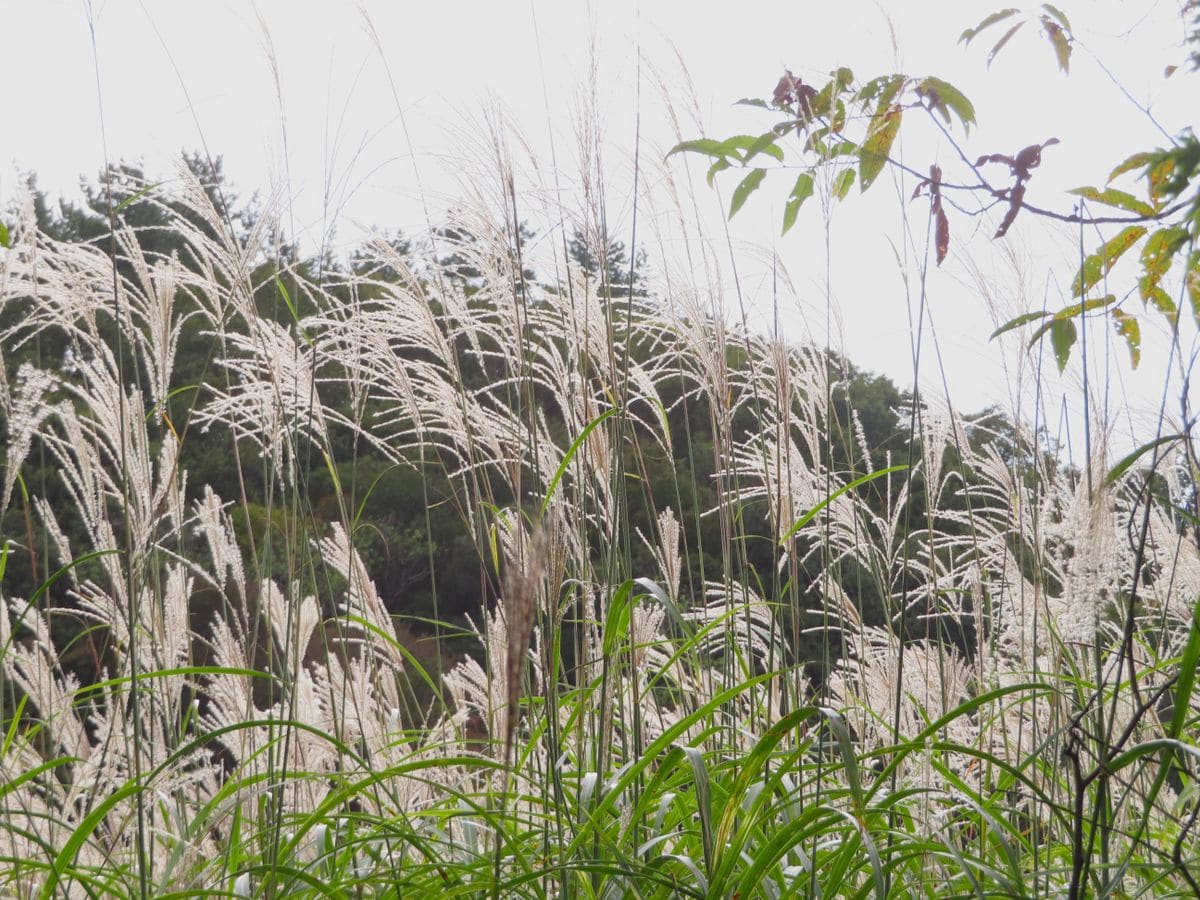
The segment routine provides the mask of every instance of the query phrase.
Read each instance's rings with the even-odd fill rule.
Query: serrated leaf
[[[835,197],[840,200],[845,198],[849,192],[856,178],[856,172],[853,168],[842,169],[834,179],[832,185],[832,192]]]
[[[1006,8],[993,13],[984,18],[980,23],[973,28],[969,28],[963,31],[959,38],[959,42],[969,44],[978,34],[987,29],[1019,12],[1018,8]]]
[[[753,169],[739,184],[735,189],[732,197],[729,215],[730,219],[740,210],[748,198],[760,185],[766,174],[766,169]]]
[[[1110,294],[1100,298],[1095,298],[1082,303],[1071,304],[1054,314],[1054,320],[1062,320],[1075,318],[1097,309],[1108,307],[1116,302],[1115,295]]]
[[[713,139],[695,139],[678,143],[668,152],[667,157],[683,152],[692,152],[701,153],[708,156],[725,156],[724,149],[724,142]]]
[[[1160,229],[1151,234],[1142,251],[1141,258],[1144,275],[1138,282],[1143,301],[1150,299],[1150,293],[1167,273],[1171,267],[1175,253],[1184,245],[1188,238],[1188,231],[1180,225]]]
[[[1072,283],[1072,295],[1081,296],[1104,277],[1123,254],[1147,233],[1146,226],[1136,225],[1127,227],[1084,260],[1082,268]]]
[[[837,82],[830,81],[814,96],[813,96],[809,105],[810,119],[828,115],[832,105]]]
[[[1032,347],[1048,332],[1052,332],[1057,323],[1064,322],[1071,322],[1090,311],[1109,306],[1116,302],[1115,295],[1108,295],[1104,298],[1092,299],[1083,304],[1075,303],[1067,306],[1053,314],[1047,313],[1039,314],[1043,316],[1051,316],[1030,337],[1028,346]]]
[[[814,193],[814,180],[810,173],[803,173],[797,177],[792,191],[785,205],[782,234],[786,234],[794,225],[801,206]]]
[[[2,222],[0,222],[0,247],[11,248],[11,238],[10,233],[6,225]]]
[[[1159,312],[1169,316],[1174,316],[1177,310],[1172,298],[1159,285],[1147,283],[1147,279],[1144,277],[1138,281],[1143,302],[1150,304]]]
[[[759,136],[757,140],[747,149],[745,155],[742,159],[743,164],[748,163],[756,154],[763,153],[781,162],[784,158],[784,150],[775,143],[779,136],[773,131],[769,131]]]
[[[1068,192],[1105,205],[1125,210],[1143,216],[1149,217],[1154,215],[1154,208],[1144,201],[1138,199],[1129,193],[1112,188],[1102,190],[1089,186],[1074,189]]]
[[[1047,311],[1037,311],[1022,314],[1010,320],[999,327],[990,335],[989,340],[992,340],[1005,333],[1026,324],[1042,319],[1051,314]]]
[[[720,158],[710,166],[706,176],[706,182],[710,188],[713,186],[715,177],[718,173],[731,167],[731,163],[725,158]]]
[[[877,110],[889,108],[895,101],[897,97],[909,81],[907,76],[901,74],[898,74],[887,77],[879,95],[879,99]]]
[[[1126,313],[1119,309],[1113,309],[1110,314],[1113,318],[1115,328],[1118,335],[1124,338],[1130,353],[1132,368],[1136,369],[1140,361],[1140,344],[1141,340],[1139,323],[1136,317]]]
[[[1149,181],[1149,192],[1152,199],[1157,200],[1161,199],[1167,186],[1171,181],[1174,174],[1176,162],[1173,155],[1156,155],[1152,164],[1149,168],[1147,174]]]
[[[987,57],[987,64],[989,68],[995,58],[1003,48],[1022,27],[1026,22],[1020,21],[1011,27],[990,50]]]
[[[721,142],[721,150],[723,155],[741,159],[740,151],[744,152],[749,150],[759,139],[760,135],[742,134],[738,134],[730,137]]]
[[[833,106],[830,127],[831,131],[835,133],[840,133],[844,130],[846,119],[846,107],[843,100],[839,99]]]
[[[861,192],[865,192],[871,185],[883,169],[886,164],[891,147],[898,133],[902,115],[901,107],[896,103],[882,108],[871,121],[866,140],[859,150],[859,180]]]
[[[1140,152],[1134,154],[1127,158],[1115,167],[1109,175],[1108,179],[1109,183],[1120,175],[1137,168],[1143,168],[1150,164],[1155,158],[1154,154],[1147,152]]]
[[[975,123],[975,111],[973,105],[962,92],[944,80],[930,76],[922,80],[918,89],[924,94],[936,94],[936,100],[934,105],[942,114],[946,121],[950,122],[950,112],[954,113],[959,119],[965,130],[969,130],[969,126]]]
[[[1053,321],[1050,330],[1050,335],[1057,366],[1060,372],[1064,371],[1069,358],[1071,349],[1077,338],[1077,331],[1075,322],[1071,319]]]
[[[885,105],[884,97],[886,92],[891,91],[890,99],[885,102],[889,105],[901,85],[907,80],[906,76],[899,74],[880,76],[870,80],[860,89],[854,97],[855,101],[864,105],[879,97],[879,105]]]

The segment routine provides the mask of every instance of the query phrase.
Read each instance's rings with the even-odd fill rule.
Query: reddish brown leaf
[[[775,105],[781,107],[789,107],[796,103],[799,112],[805,115],[811,115],[811,101],[818,93],[814,87],[804,84],[802,79],[793,75],[790,70],[786,70],[775,87],[772,98]]]
[[[1009,192],[1009,207],[994,237],[997,238],[1002,237],[1006,234],[1020,210],[1025,190],[1025,185],[1019,181]]]
[[[950,238],[948,219],[939,201],[936,206],[936,261],[939,267],[947,256]]]
[[[987,154],[979,157],[975,163],[976,168],[989,163],[1001,163],[1007,165],[1012,173],[1017,177],[1018,181],[1028,180],[1032,170],[1040,164],[1042,150],[1059,142],[1057,138],[1050,138],[1044,143],[1027,146],[1018,152],[1015,158],[1004,154]]]
[[[797,82],[795,78],[789,70],[785,70],[785,74],[781,77],[776,86],[773,93],[773,103],[777,106],[784,106],[790,103],[794,98],[794,88]]]
[[[1007,165],[1012,169],[1015,169],[1016,163],[1012,157],[1002,154],[988,154],[980,157],[976,160],[975,164],[976,168],[989,163],[1003,163]]]
[[[1019,178],[1029,178],[1029,170],[1038,166],[1041,159],[1042,146],[1039,144],[1024,147],[1017,155],[1013,166]]]
[[[798,110],[805,116],[811,116],[812,112],[811,101],[817,96],[818,92],[812,85],[798,84],[796,89]]]

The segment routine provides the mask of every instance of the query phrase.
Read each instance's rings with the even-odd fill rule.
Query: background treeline
[[[197,316],[186,325],[175,348],[174,383],[163,408],[146,410],[182,439],[179,469],[187,473],[188,500],[195,500],[206,485],[233,502],[232,515],[247,557],[262,561],[264,576],[281,578],[292,570],[288,547],[311,543],[345,515],[346,496],[354,506],[356,544],[391,614],[409,618],[408,633],[428,633],[434,620],[454,626],[496,599],[497,578],[464,525],[473,512],[462,508],[437,449],[398,467],[349,429],[337,430],[330,460],[306,459],[298,469],[306,483],[295,488],[304,508],[298,517],[278,495],[267,463],[248,457],[228,429],[205,430],[191,421],[210,387],[227,379],[220,342],[240,327],[231,321],[224,337],[203,329]],[[632,534],[654,535],[656,510],[675,508],[683,535],[682,591],[695,602],[702,600],[706,579],[731,576],[773,603],[814,676],[824,666],[818,616],[794,621],[808,605],[783,602],[784,595],[802,596],[822,573],[819,553],[780,572],[765,503],[741,508],[734,548],[720,533],[716,476],[720,452],[706,398],[688,391],[682,372],[676,393],[664,388],[661,399],[671,438],[670,452],[645,443],[627,450],[628,520]],[[345,258],[323,251],[307,256],[270,221],[256,197],[238,198],[224,176],[220,162],[197,154],[184,158],[235,235],[268,228],[273,255],[255,260],[251,277],[257,314],[292,329],[317,312],[306,285],[322,285],[324,298],[347,298],[405,278],[451,280],[470,302],[482,277],[473,251],[482,243],[460,222],[449,222],[421,240],[394,233],[381,236],[404,266],[381,265],[378,253],[352,252]],[[82,200],[51,202],[30,177],[38,229],[55,242],[89,242],[107,251],[113,217],[132,229],[146,258],[195,265],[172,217],[185,216],[200,229],[212,229],[184,206],[162,200],[139,166],[122,162],[82,185]],[[922,458],[911,418],[921,414],[920,404],[886,377],[865,372],[846,359],[811,348],[826,358],[833,420],[825,423],[824,463],[847,479]],[[656,306],[643,252],[631,253],[622,241],[577,230],[561,238],[571,277],[553,277],[531,265],[526,247],[538,236],[522,223],[510,244],[519,292],[533,302],[550,303],[576,281],[608,298],[628,298],[644,316]],[[31,597],[56,569],[28,500],[28,492],[48,499],[70,540],[83,531],[55,468],[36,446],[16,481],[22,493],[0,520],[1,535],[13,545],[4,578],[8,595]],[[26,362],[70,378],[83,350],[67,335],[41,331],[27,341],[3,348],[6,377],[15,385]],[[86,680],[103,657],[103,637],[74,619],[65,588],[50,585],[57,641],[68,650],[64,659]],[[868,624],[885,624],[885,597],[906,591],[906,585],[879,583],[879,576],[848,561],[835,561],[837,577]],[[1029,462],[1031,452],[1001,412],[991,408],[969,419],[968,441],[998,446],[1009,462]],[[902,540],[919,543],[926,527],[929,490],[917,470],[899,525]],[[458,363],[473,388],[486,387],[497,375],[489,371],[487,350],[461,342]],[[344,380],[330,378],[322,398],[342,407],[348,419],[370,420],[376,409],[354,409]],[[655,572],[652,548],[647,541],[629,540],[624,548],[632,574]],[[755,398],[746,398],[731,422],[735,439],[756,428]],[[884,481],[859,488],[879,515],[889,514]],[[39,300],[5,306],[1,326],[16,324]],[[555,404],[535,395],[535,404],[552,428],[562,424]],[[499,506],[518,502],[498,479],[488,490]],[[734,373],[747,364],[735,341],[725,362]],[[663,348],[635,343],[629,351],[639,363]],[[314,585],[328,612],[339,585]],[[926,629],[930,620],[916,612],[906,618],[906,631]],[[125,378],[132,386],[150,375],[137,370],[128,356]],[[195,307],[201,299],[181,289],[174,302]],[[966,650],[973,635],[941,634]],[[194,617],[205,617],[207,598],[194,597]],[[535,509],[539,498],[523,497],[519,504]],[[321,353],[319,338],[306,344],[313,355]],[[971,481],[970,472],[959,471],[959,487]],[[941,519],[939,529],[966,527]]]

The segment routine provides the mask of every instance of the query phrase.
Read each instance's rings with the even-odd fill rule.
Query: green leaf
[[[56,888],[66,872],[74,863],[80,849],[111,810],[127,798],[143,790],[142,786],[135,782],[127,782],[95,805],[88,815],[83,818],[64,843],[53,861],[42,888],[41,897],[46,900],[56,896]]]
[[[1075,340],[1074,331],[1067,332],[1061,327],[1064,322],[1069,323],[1074,330],[1074,320],[1087,312],[1112,305],[1117,300],[1113,294],[1100,298],[1095,298],[1082,303],[1072,304],[1054,313],[1052,317],[1035,330],[1027,343],[1030,348],[1050,331],[1053,342],[1057,340],[1066,341],[1069,335],[1069,340],[1064,347],[1068,357],[1070,346]],[[1028,320],[1034,314],[1028,314],[1017,318]],[[1056,357],[1058,352],[1058,344],[1055,343]],[[1060,366],[1060,371],[1065,362],[1065,358]],[[1049,312],[1038,315],[1049,315]]]
[[[1057,7],[1049,3],[1042,3],[1041,8],[1051,15],[1064,30],[1071,31],[1071,26],[1065,14]]]
[[[632,607],[635,601],[633,593],[633,581],[626,581],[610,596],[602,634],[602,647],[605,658],[610,658],[615,655],[618,647],[623,644],[628,633],[632,615]]]
[[[846,121],[846,106],[844,100],[838,99],[836,103],[833,107],[830,124],[831,131],[835,133],[840,133],[844,130]]]
[[[1119,258],[1148,232],[1145,226],[1127,226],[1116,236],[1108,241],[1084,260],[1082,268],[1072,283],[1072,295],[1081,296],[1104,277],[1105,277]]]
[[[1025,21],[1019,21],[1008,30],[997,42],[990,50],[987,57],[987,64],[989,67],[1003,48],[1024,25]]]
[[[741,159],[742,157],[739,151],[746,152],[760,139],[759,135],[742,134],[731,136],[721,143],[721,150],[724,155],[736,158]]]
[[[1178,311],[1171,297],[1159,285],[1141,286],[1146,279],[1142,277],[1139,281],[1139,287],[1142,287],[1142,295],[1143,302],[1153,305],[1158,312],[1168,316],[1173,316]]]
[[[786,234],[794,225],[801,206],[814,193],[814,181],[811,173],[803,173],[797,177],[792,191],[785,205],[782,234]]]
[[[1115,295],[1110,294],[1103,297],[1090,299],[1085,302],[1071,304],[1055,313],[1054,320],[1074,319],[1093,310],[1108,307],[1116,302]]]
[[[743,105],[752,106],[765,109],[771,109],[775,108],[771,104],[764,100],[759,98],[743,98],[736,101],[734,105]]]
[[[1124,338],[1130,353],[1132,368],[1136,369],[1140,361],[1140,344],[1141,340],[1139,323],[1136,317],[1119,309],[1113,309],[1110,314],[1114,321],[1114,326],[1118,335]]]
[[[732,197],[729,215],[730,219],[740,210],[748,198],[760,185],[766,173],[766,169],[754,169],[744,178],[735,189]]]
[[[900,93],[910,80],[906,75],[896,74],[886,78],[879,95],[879,102],[875,111],[885,110],[893,104]]]
[[[1144,168],[1152,163],[1156,157],[1154,154],[1147,152],[1140,152],[1134,154],[1127,158],[1115,167],[1110,173],[1108,179],[1110,182],[1120,175],[1135,169]]]
[[[796,521],[780,539],[779,544],[783,545],[818,514],[823,508],[843,494],[861,485],[887,475],[907,469],[908,464],[898,464],[863,476],[843,486],[822,500],[810,509]]]
[[[11,238],[10,233],[6,225],[2,222],[0,222],[0,247],[7,248],[5,249],[11,248]]]
[[[840,200],[845,198],[849,192],[856,178],[856,171],[850,167],[842,170],[834,179],[832,185],[832,192],[835,197]]]
[[[731,163],[725,158],[720,158],[711,165],[706,176],[706,181],[710,189],[713,185],[716,174],[731,167]]]
[[[681,744],[676,744],[686,757],[692,770],[696,796],[695,800],[700,820],[703,852],[706,874],[711,877],[715,858],[713,832],[711,790],[709,774],[702,752],[698,748]]]
[[[1019,12],[1018,8],[1006,8],[993,13],[984,18],[980,23],[973,28],[969,28],[963,31],[958,42],[969,44],[978,34],[1007,19]]]
[[[1065,73],[1069,72],[1069,68],[1071,52],[1071,39],[1068,32],[1057,22],[1050,17],[1043,15],[1041,19],[1044,30],[1054,49],[1060,70]]]
[[[700,153],[709,156],[725,157],[725,146],[723,142],[712,139],[696,139],[682,142],[674,146],[667,154],[667,158],[677,153],[686,152]]]
[[[539,519],[544,518],[554,492],[579,449],[593,430],[607,419],[616,414],[618,408],[614,407],[603,412],[587,423],[568,449],[549,484],[539,512]]]
[[[1077,338],[1077,331],[1074,320],[1070,319],[1054,320],[1050,328],[1051,341],[1057,365],[1060,372],[1064,370],[1070,355],[1071,349]]]
[[[1149,182],[1149,192],[1152,199],[1159,200],[1168,192],[1169,186],[1173,183],[1176,165],[1176,158],[1174,154],[1155,154],[1152,163],[1148,168],[1147,175]]]
[[[748,163],[750,159],[759,153],[764,153],[774,158],[778,161],[784,161],[784,150],[775,143],[779,136],[773,131],[768,131],[758,137],[754,143],[748,148],[742,160],[743,164]]]
[[[1022,314],[1010,320],[999,327],[990,335],[989,340],[992,340],[1005,333],[1028,323],[1040,320],[1051,314],[1047,311],[1037,311]]]
[[[975,111],[972,103],[956,87],[941,79],[931,76],[923,79],[918,87],[919,92],[934,99],[931,105],[940,112],[949,124],[951,111],[959,118],[965,130],[969,131],[969,126],[975,123]]]
[[[1072,190],[1068,192],[1105,205],[1122,209],[1142,216],[1153,217],[1155,210],[1151,205],[1126,192],[1111,188],[1100,190],[1094,187],[1084,186]]]
[[[1192,254],[1185,274],[1185,285],[1196,323],[1200,324],[1200,252]]]
[[[882,107],[870,123],[866,140],[859,151],[860,162],[859,173],[860,190],[865,193],[883,169],[887,161],[889,152],[899,130],[902,115],[901,108],[897,103],[886,107]]]
[[[1170,443],[1181,440],[1183,436],[1179,434],[1170,434],[1158,438],[1139,447],[1121,459],[1107,474],[1104,481],[1105,485],[1111,487],[1128,471],[1137,460],[1151,450],[1164,444]]]
[[[1156,290],[1166,296],[1159,286],[1160,281],[1169,271],[1176,253],[1187,242],[1189,235],[1187,229],[1181,226],[1172,226],[1157,230],[1151,234],[1142,250],[1141,259],[1144,274],[1139,280],[1139,289],[1143,301],[1154,299],[1156,306],[1162,309],[1162,298],[1156,296]],[[1174,304],[1166,297],[1170,309],[1164,312],[1174,312]]]
[[[1170,737],[1176,739],[1180,738],[1193,708],[1190,701],[1196,684],[1197,671],[1200,666],[1200,602],[1194,602],[1192,620],[1184,650],[1181,656],[1178,681],[1172,698],[1174,711],[1168,732]]]
[[[116,206],[113,211],[114,215],[118,214],[128,207],[132,205],[161,186],[162,182],[149,185],[148,186],[128,197]]]
[[[900,74],[879,76],[865,83],[854,96],[854,100],[864,106],[877,97],[882,98],[881,91],[892,90],[892,84],[901,84],[908,79]],[[895,92],[891,95],[894,99]]]

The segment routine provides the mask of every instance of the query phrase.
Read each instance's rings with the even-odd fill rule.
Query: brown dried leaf
[[[936,205],[936,261],[939,267],[947,256],[950,238],[948,219],[939,201]]]
[[[975,168],[990,163],[1003,163],[1007,165],[1012,169],[1017,165],[1012,157],[1002,154],[997,153],[995,154],[987,154],[978,158],[975,163]]]
[[[994,237],[999,238],[1006,234],[1020,210],[1025,192],[1025,185],[1019,182],[1009,191],[1009,207]]]

